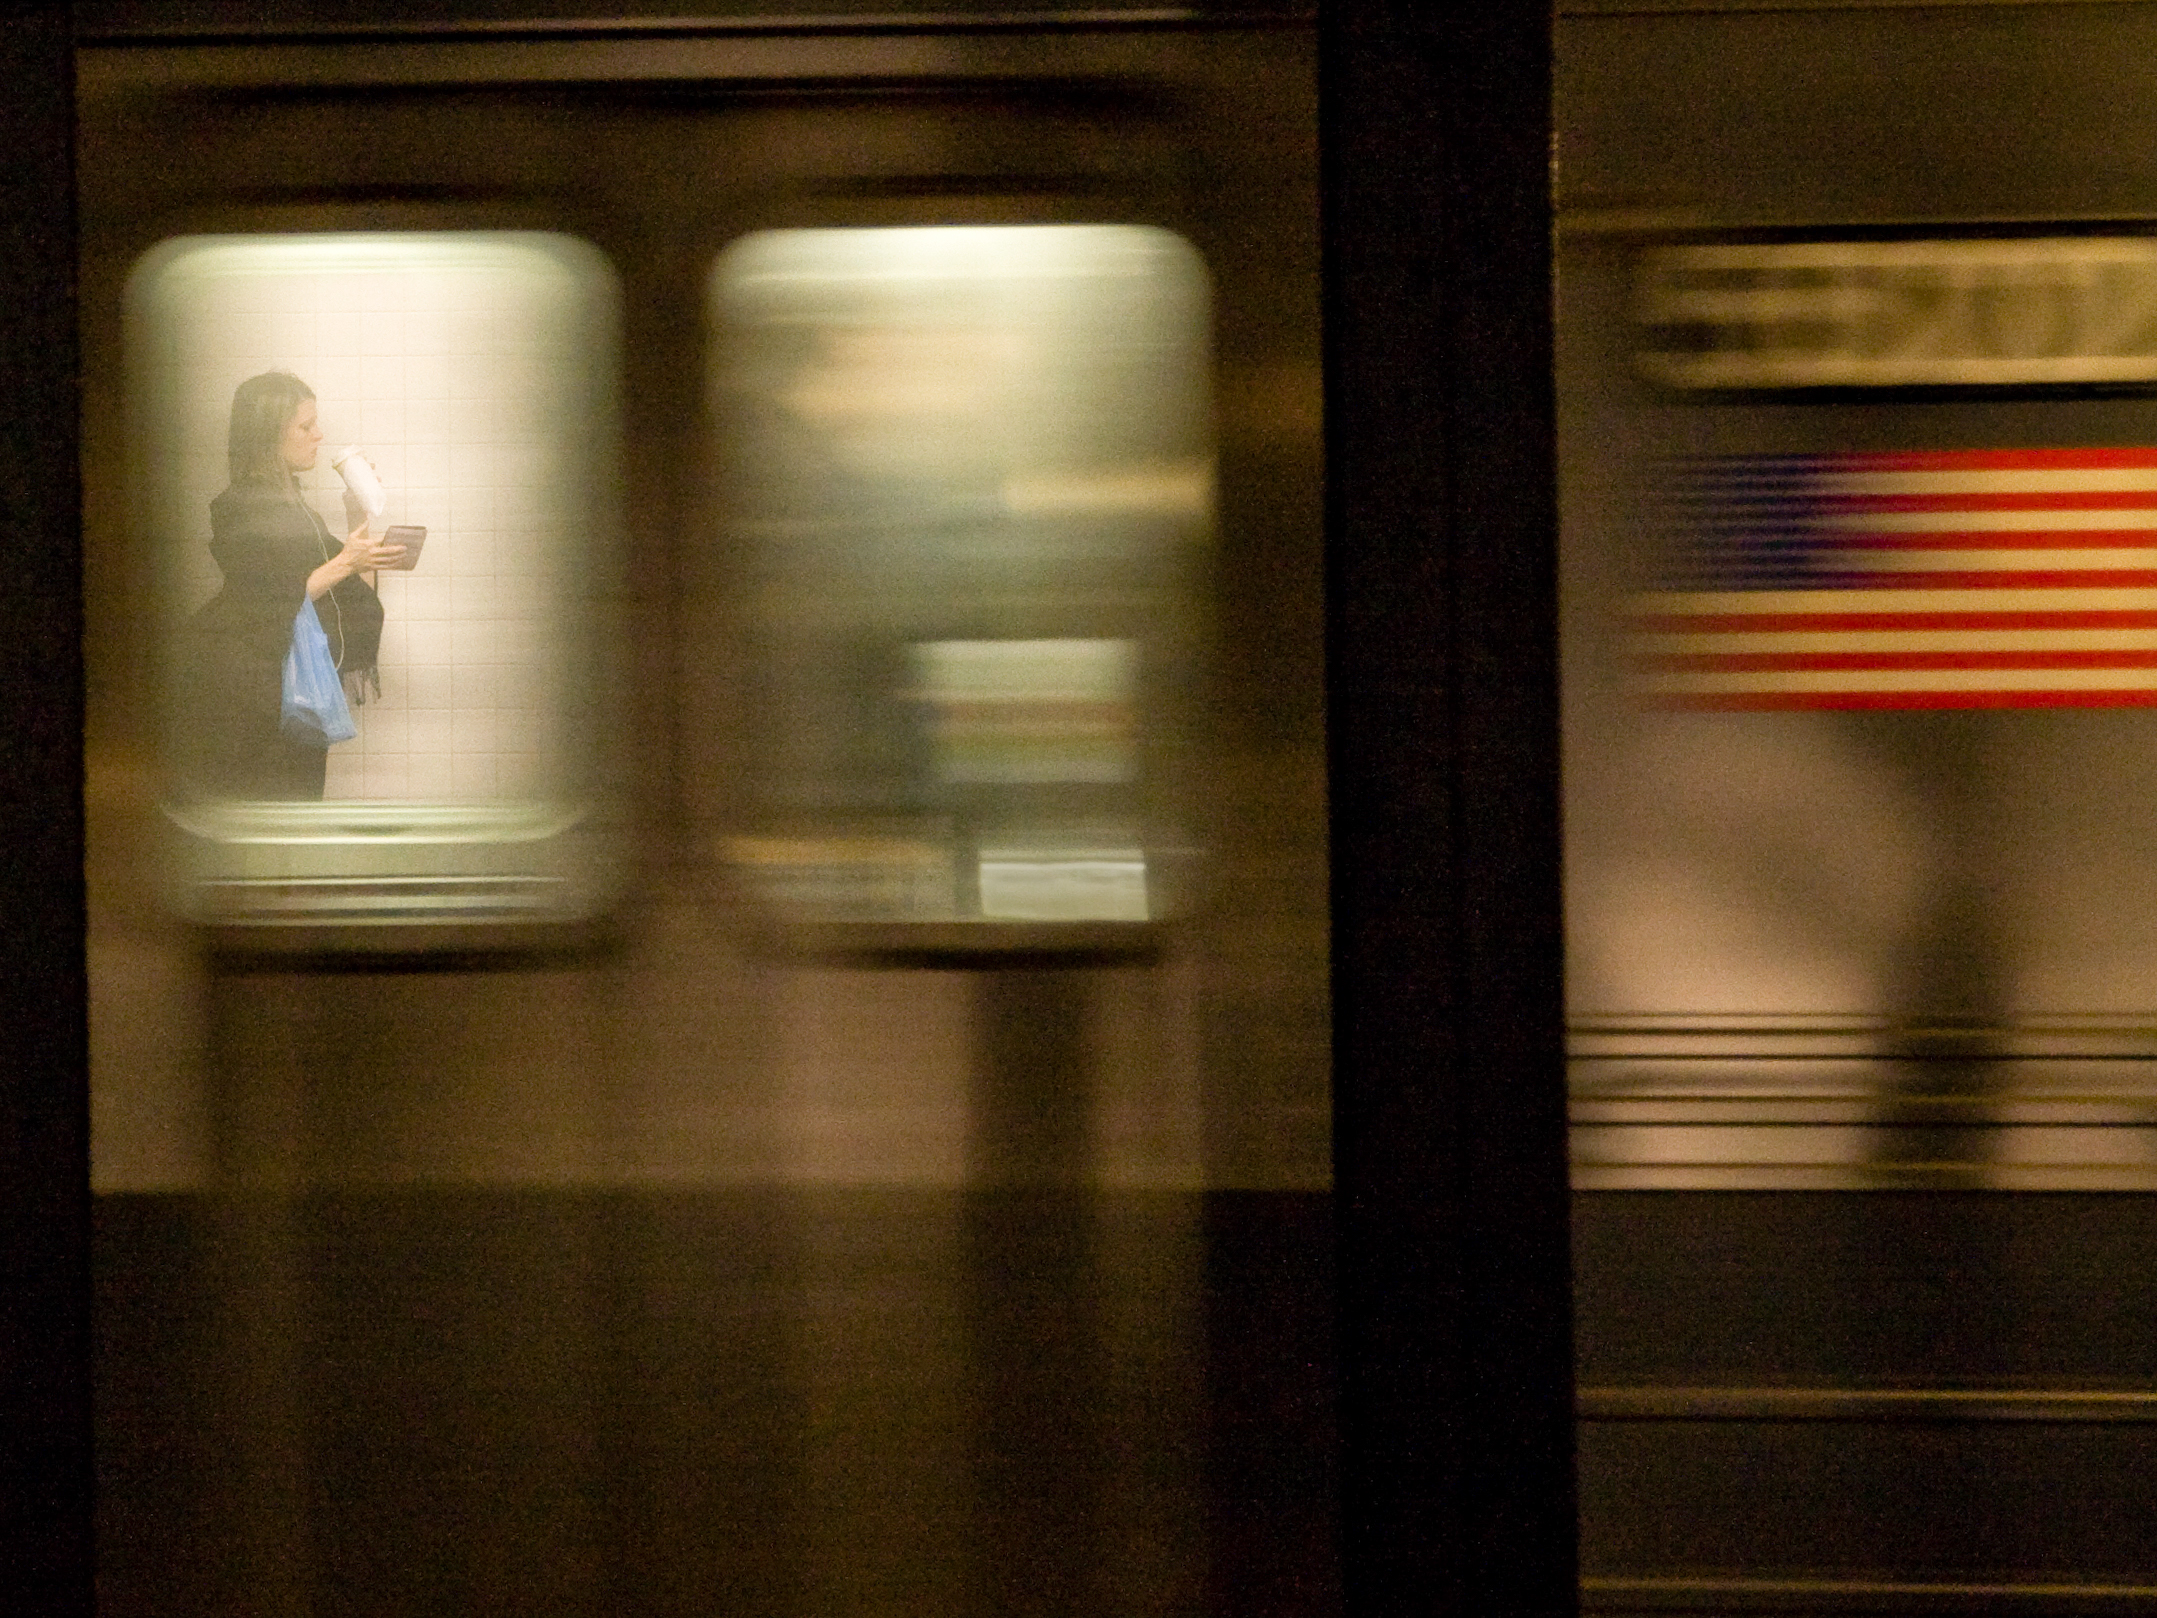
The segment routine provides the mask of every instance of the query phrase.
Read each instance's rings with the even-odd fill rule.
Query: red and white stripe
[[[2157,706],[2157,448],[1870,453],[1835,457],[1811,477],[1804,501],[1828,567],[1864,578],[1841,588],[1649,592],[1631,602],[1638,672],[1646,692],[1659,704],[1703,709]]]

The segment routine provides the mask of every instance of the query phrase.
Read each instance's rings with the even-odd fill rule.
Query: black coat
[[[310,574],[341,549],[314,511],[290,494],[267,485],[235,484],[211,502],[211,551],[223,574],[223,588],[194,616],[190,637],[189,754],[205,788],[223,795],[264,799],[319,795],[320,751],[288,741],[280,730],[283,664]],[[356,576],[338,583],[315,604],[339,670],[357,673],[375,668],[384,617],[379,596]]]

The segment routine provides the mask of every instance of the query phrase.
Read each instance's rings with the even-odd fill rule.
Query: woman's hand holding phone
[[[401,559],[382,565],[407,572],[416,567],[427,536],[426,526],[405,524],[390,526],[383,535],[383,544],[401,548]]]
[[[317,599],[344,579],[382,567],[394,567],[401,564],[405,553],[403,545],[374,542],[367,524],[363,523],[352,530],[340,551],[309,574],[306,587],[309,599]]]
[[[373,540],[368,523],[362,522],[351,531],[337,561],[342,566],[346,576],[399,565],[405,557],[405,547],[401,544]]]

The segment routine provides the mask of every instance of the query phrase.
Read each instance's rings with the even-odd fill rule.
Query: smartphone
[[[406,551],[403,560],[386,565],[395,570],[410,570],[415,567],[428,530],[420,525],[391,525],[382,535],[381,544],[402,545]]]

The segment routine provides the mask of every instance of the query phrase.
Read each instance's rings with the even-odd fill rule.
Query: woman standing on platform
[[[384,621],[382,603],[363,573],[401,561],[404,547],[375,543],[364,520],[339,544],[302,495],[297,474],[314,468],[322,439],[314,393],[290,372],[272,371],[241,382],[232,401],[228,441],[230,486],[211,503],[211,551],[223,575],[223,587],[193,619],[191,731],[200,786],[217,796],[242,799],[319,800],[324,793],[327,743],[289,734],[282,726],[283,668],[303,601],[313,601],[339,673],[373,675]]]

